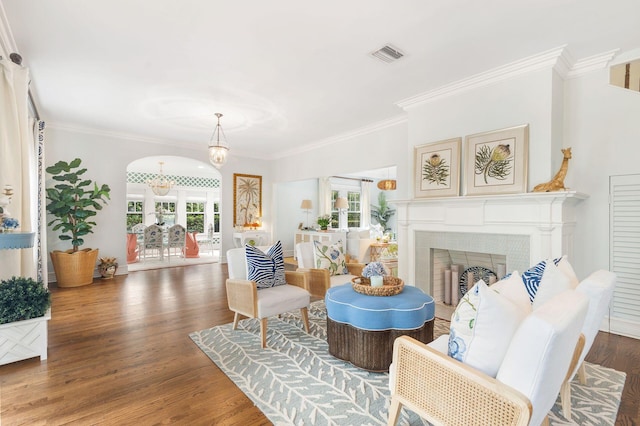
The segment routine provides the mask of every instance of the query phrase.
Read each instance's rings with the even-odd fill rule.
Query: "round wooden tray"
[[[379,287],[371,287],[369,278],[363,277],[356,277],[351,280],[354,291],[362,294],[374,296],[390,296],[399,294],[402,290],[404,286],[403,280],[399,278],[391,276],[383,276],[383,286]]]

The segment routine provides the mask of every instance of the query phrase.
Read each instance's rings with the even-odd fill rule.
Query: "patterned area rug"
[[[241,320],[237,331],[232,331],[232,323],[192,333],[190,337],[199,347],[256,405],[274,425],[386,425],[390,395],[388,388],[388,374],[367,372],[329,355],[326,340],[326,313],[323,301],[313,302],[309,313],[311,333],[305,334],[299,316],[294,313],[285,314],[279,319],[270,317],[267,338],[268,349],[261,349],[259,321],[254,319]],[[587,363],[588,385],[583,387],[577,382],[572,383],[572,421],[562,417],[559,402],[550,413],[550,424],[555,425],[614,425],[625,378],[625,373]],[[428,424],[411,411],[403,409],[398,425],[424,425]],[[449,325],[447,321],[435,320],[435,336],[447,333]]]

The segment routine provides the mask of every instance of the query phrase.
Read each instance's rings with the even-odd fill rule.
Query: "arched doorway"
[[[128,247],[128,270],[133,271],[183,265],[187,264],[216,262],[220,261],[220,233],[221,191],[222,180],[220,172],[209,164],[189,158],[174,156],[150,156],[133,161],[127,167],[126,202],[127,240],[129,245],[133,245],[133,234],[139,244],[142,240],[140,229],[152,224],[159,224],[165,229],[172,225],[177,224],[184,226],[193,238],[197,240],[198,252],[192,250],[187,258],[181,257],[177,259],[162,255],[159,251],[146,253],[158,256],[141,256],[142,252],[138,247],[138,254],[134,255]],[[153,191],[148,182],[159,174],[162,161],[162,173],[173,183],[167,195],[158,195]]]

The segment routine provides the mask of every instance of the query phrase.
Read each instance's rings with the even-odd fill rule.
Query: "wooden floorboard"
[[[254,405],[188,337],[189,332],[231,322],[234,316],[227,308],[224,286],[227,265],[206,264],[136,272],[107,281],[97,279],[93,285],[77,288],[59,289],[52,285],[52,318],[49,324],[49,343],[48,360],[41,362],[36,358],[0,367],[0,421],[1,425],[60,425],[65,424],[144,425],[167,424],[204,425],[265,425],[270,423]],[[617,424],[632,425],[639,423],[640,389],[640,341],[600,332],[587,359],[628,373]]]

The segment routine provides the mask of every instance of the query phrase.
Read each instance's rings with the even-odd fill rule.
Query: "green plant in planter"
[[[387,224],[391,217],[395,214],[395,210],[390,208],[387,202],[386,197],[384,192],[380,192],[378,196],[378,206],[371,205],[371,217],[377,221],[382,227],[384,232],[391,230],[387,225]]]
[[[105,184],[100,186],[92,181],[81,177],[88,169],[80,168],[81,160],[77,158],[70,162],[59,161],[52,166],[46,168],[47,173],[53,174],[52,179],[59,183],[46,189],[46,194],[49,201],[46,207],[47,212],[56,217],[48,223],[48,227],[53,225],[52,231],[61,231],[59,238],[64,241],[71,241],[74,252],[78,251],[78,247],[84,244],[83,236],[93,232],[92,228],[97,224],[90,219],[95,216],[109,198],[110,190],[109,186]]]
[[[30,319],[40,317],[44,315],[51,304],[50,293],[41,282],[38,282],[31,278],[21,277],[13,277],[9,279],[0,281],[0,324]]]

